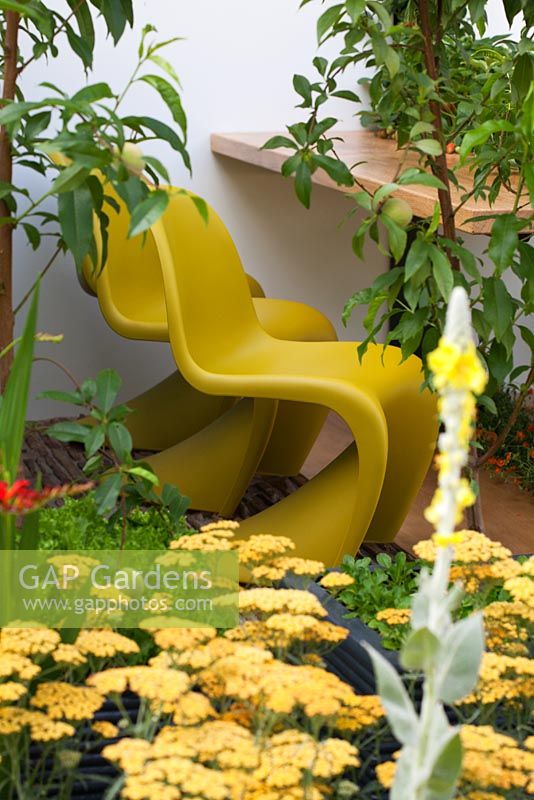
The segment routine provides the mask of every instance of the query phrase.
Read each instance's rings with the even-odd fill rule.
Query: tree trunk
[[[12,296],[13,228],[9,222],[0,223],[0,351],[14,339],[14,320]],[[6,100],[13,100],[15,95],[17,75],[18,35],[20,18],[18,13],[5,11],[6,27],[4,43],[4,64],[2,106]],[[10,139],[4,126],[0,130],[0,182],[12,183],[12,172],[13,164]],[[0,389],[4,388],[13,358],[13,350],[0,361]],[[0,217],[8,219],[11,215],[8,206],[4,200],[0,200]]]

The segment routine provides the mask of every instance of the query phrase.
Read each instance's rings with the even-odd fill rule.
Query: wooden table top
[[[352,170],[355,177],[368,191],[373,192],[386,183],[392,182],[404,153],[397,149],[394,139],[379,139],[371,131],[358,130],[347,132],[334,132],[343,140],[336,143],[336,152],[343,161],[349,165],[358,164]],[[211,149],[215,153],[246,162],[279,173],[284,160],[293,152],[285,147],[275,150],[261,150],[262,145],[278,132],[252,133],[214,133],[211,137]],[[473,234],[488,234],[493,220],[469,221],[472,217],[488,213],[497,214],[509,213],[513,210],[514,194],[507,191],[502,191],[491,208],[486,200],[470,200],[456,212],[456,229]],[[401,186],[395,195],[408,201],[415,215],[421,217],[431,216],[437,197],[437,190],[421,185]],[[452,186],[452,196],[454,208],[460,205],[461,195],[472,187],[472,176],[467,167],[460,167],[456,172],[460,185],[465,188],[459,190]],[[320,168],[313,174],[313,183],[346,193],[351,190],[338,185]],[[404,164],[405,168],[417,166],[417,154],[409,152],[406,156]],[[458,156],[452,155],[447,157],[451,168],[458,164]],[[523,208],[518,214],[525,217],[531,212],[530,208]]]

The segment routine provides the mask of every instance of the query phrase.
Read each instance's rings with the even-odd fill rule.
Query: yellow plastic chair
[[[421,391],[422,374],[420,360],[414,356],[402,363],[398,348],[371,347],[360,365],[354,343],[285,341],[270,334],[260,322],[239,257],[225,226],[212,209],[206,226],[186,195],[176,193],[171,200],[171,210],[151,229],[162,273],[171,348],[180,373],[189,384],[204,395],[245,398],[197,434],[149,460],[162,480],[174,482],[193,497],[222,490],[217,502],[223,510],[231,510],[255,464],[259,464],[268,445],[280,401],[317,405],[337,412],[350,426],[355,443],[297,492],[241,524],[241,534],[266,533],[290,536],[296,543],[297,554],[335,564],[345,552],[355,553],[365,537],[379,543],[393,540],[429,468],[437,435],[436,403],[429,391]],[[220,480],[228,467],[233,480]]]
[[[127,238],[128,216],[119,197],[115,196],[122,213],[110,213],[108,260],[104,271],[86,261],[81,279],[84,289],[97,297],[104,317],[113,330],[126,338],[141,340],[168,342],[169,336],[163,284],[158,253],[151,230],[145,237]],[[199,391],[186,382],[178,371],[128,403],[134,412],[127,422],[135,447],[159,451],[183,441],[198,433],[235,405],[237,398],[208,395]],[[230,513],[238,502],[251,477],[246,470],[255,469],[265,474],[289,475],[298,473],[324,423],[326,412],[322,407],[282,402],[278,407],[271,433],[260,462],[248,466],[245,458],[241,464],[240,449],[236,446],[238,480],[227,502],[222,502],[224,481],[216,481],[222,491],[195,492],[193,498],[196,506],[206,510]],[[303,340],[335,340],[337,336],[332,324],[323,314],[307,305],[291,301],[266,298],[260,285],[253,277],[247,276],[249,290],[259,322],[273,337]],[[245,411],[246,403],[232,414],[243,426],[244,441],[241,449],[246,448],[246,420],[252,425],[252,417]],[[166,215],[169,228],[174,225],[173,213],[182,209],[172,205]],[[231,474],[228,464],[227,481]]]

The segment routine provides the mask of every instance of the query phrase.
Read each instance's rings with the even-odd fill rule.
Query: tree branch
[[[9,220],[0,225],[0,349],[4,348],[13,339],[14,319],[12,304],[12,267],[13,245],[13,226]],[[4,42],[4,55],[3,88],[1,106],[15,98],[17,79],[18,38],[20,22],[20,14],[8,10],[5,14],[6,24]],[[0,126],[0,181],[12,184],[13,161],[11,143],[5,126]],[[5,386],[12,362],[13,353],[11,353],[0,362],[0,389]],[[0,217],[8,219],[12,216],[7,202],[3,198],[0,202]]]
[[[435,175],[442,181],[446,188],[437,190],[440,205],[444,236],[454,242],[456,241],[455,217],[452,203],[445,150],[445,144],[440,103],[436,99],[429,100],[429,106],[434,118],[434,137],[441,146],[441,154],[431,159],[432,168]],[[428,5],[428,0],[418,0],[418,11],[421,30],[423,37],[423,46],[425,65],[428,75],[435,84],[438,80],[438,71],[434,49],[434,45]],[[448,256],[453,269],[459,269],[459,261],[452,253],[448,252]]]

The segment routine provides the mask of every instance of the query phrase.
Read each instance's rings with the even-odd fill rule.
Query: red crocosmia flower
[[[57,487],[49,487],[39,491],[32,489],[28,480],[18,480],[10,485],[4,481],[0,481],[0,513],[21,514],[33,511],[53,500],[85,492],[93,488],[94,483],[87,483],[75,485],[65,485]]]

